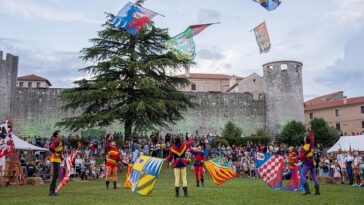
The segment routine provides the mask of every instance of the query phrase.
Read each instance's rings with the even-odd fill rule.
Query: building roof
[[[319,103],[315,104],[307,105],[306,104],[304,110],[306,111],[322,109],[335,107],[339,107],[347,105],[360,104],[364,104],[364,96],[360,96],[362,97],[346,98],[344,98],[336,100]]]
[[[228,80],[232,77],[231,75],[219,74],[215,74],[199,73],[190,73],[190,76],[188,77],[187,78],[185,74],[177,75],[176,77],[184,78],[197,79],[217,79]],[[245,78],[237,76],[236,77],[237,80],[241,80]]]
[[[332,93],[325,95],[314,98],[305,102],[304,104],[308,106],[309,105],[311,105],[324,102],[335,100],[343,98],[343,91],[339,91],[339,92]]]
[[[52,85],[48,79],[32,74],[30,75],[22,76],[17,78],[18,81],[43,81],[48,82],[46,83],[50,86],[52,86]]]

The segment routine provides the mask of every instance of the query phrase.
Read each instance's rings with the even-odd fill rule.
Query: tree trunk
[[[133,124],[132,120],[130,120],[129,118],[125,120],[124,124],[125,136],[125,140],[131,140],[132,138],[132,124]]]

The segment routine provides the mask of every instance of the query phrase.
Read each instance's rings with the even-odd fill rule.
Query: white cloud
[[[364,17],[364,4],[363,0],[336,0],[331,3],[335,6],[328,11],[323,13],[323,17],[324,17],[326,22],[331,21],[333,25],[338,24],[342,24],[355,23],[357,22]]]
[[[28,0],[27,1],[23,0],[0,0],[0,12],[7,15],[14,16],[21,16],[29,20],[41,19],[53,21],[60,21],[67,22],[78,21],[90,23],[95,23],[100,24],[100,21],[94,19],[88,18],[81,13],[66,11],[58,9],[54,9]]]

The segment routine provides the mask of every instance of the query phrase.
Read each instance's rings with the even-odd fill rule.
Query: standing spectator
[[[346,155],[346,159],[345,157],[346,163],[346,171],[349,181],[349,185],[353,185],[353,173],[352,164],[354,159],[350,152],[349,151]]]

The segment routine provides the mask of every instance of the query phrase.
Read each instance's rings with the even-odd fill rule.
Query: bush
[[[339,131],[332,127],[329,127],[328,123],[322,118],[315,118],[311,121],[312,131],[314,132],[315,138],[315,142],[321,144],[325,147],[331,146],[338,140],[340,135],[339,132]]]
[[[290,121],[285,125],[284,126],[281,133],[280,133],[278,141],[280,143],[284,143],[288,145],[295,146],[301,145],[306,134],[307,134],[306,129],[304,123],[303,123],[299,121],[291,120],[293,121]]]
[[[241,138],[242,136],[243,130],[232,122],[230,121],[225,124],[225,125],[222,132],[222,137],[226,139],[229,138]]]
[[[223,138],[216,138],[213,143],[212,146],[216,148],[221,142],[221,145],[228,146],[229,144],[227,140]]]

